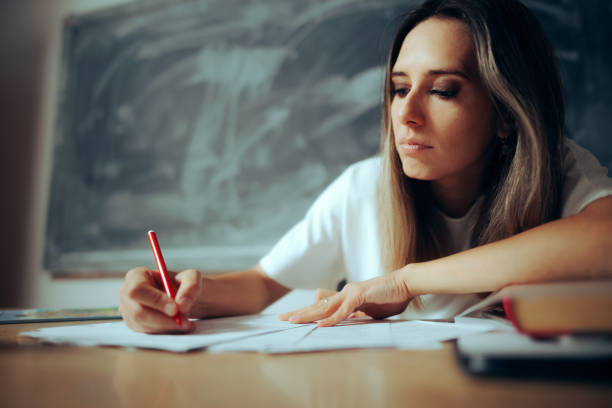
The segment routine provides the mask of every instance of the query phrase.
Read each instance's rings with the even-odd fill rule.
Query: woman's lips
[[[399,148],[403,153],[410,154],[414,154],[423,152],[433,148],[433,147],[428,145],[417,142],[405,141],[401,141],[399,144]]]

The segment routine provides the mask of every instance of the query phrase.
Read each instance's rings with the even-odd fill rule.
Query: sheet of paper
[[[369,320],[363,320],[345,321],[335,326],[329,327],[317,327],[306,335],[293,344],[277,344],[265,350],[269,353],[285,353],[343,349],[366,348],[388,348],[393,347],[393,343],[388,321],[375,321]]]
[[[314,330],[316,326],[312,325],[298,326],[284,330],[271,332],[227,342],[210,346],[207,351],[215,353],[245,351],[250,351],[266,353],[271,352],[277,348],[295,344],[304,337]]]
[[[153,335],[134,332],[125,325],[123,321],[119,322],[85,325],[44,328],[31,332],[25,332],[20,334],[56,343],[71,343],[90,346],[103,345],[148,348],[180,352],[201,348],[237,339],[297,327],[289,323],[278,320],[277,316],[269,315],[258,315],[204,320],[195,321],[197,329],[190,334],[168,335]]]
[[[472,335],[489,331],[492,326],[486,324],[468,323],[448,323],[424,321],[395,321],[390,325],[393,341],[396,348],[403,349],[434,349],[442,347],[441,341],[453,339],[468,335]]]
[[[500,318],[482,318],[463,316],[458,316],[454,319],[457,324],[465,326],[474,326],[489,330],[490,331],[495,331],[516,332],[515,328],[514,328],[509,320]]]
[[[462,312],[459,316],[463,316],[476,315],[482,310],[489,306],[497,304],[502,302],[504,294],[499,291],[492,293],[479,302],[473,305]]]

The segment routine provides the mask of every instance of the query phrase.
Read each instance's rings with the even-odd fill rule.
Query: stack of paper
[[[55,343],[71,343],[81,345],[101,345],[148,348],[179,352],[205,348],[210,352],[253,351],[269,353],[286,353],[322,350],[361,348],[429,349],[441,347],[441,341],[498,329],[503,326],[490,321],[465,318],[461,321],[452,323],[392,320],[377,321],[368,319],[348,320],[332,327],[318,327],[314,324],[297,325],[282,321],[275,315],[254,315],[202,320],[196,321],[196,330],[190,334],[154,335],[134,332],[122,322],[103,323],[98,324],[44,328],[20,334]]]

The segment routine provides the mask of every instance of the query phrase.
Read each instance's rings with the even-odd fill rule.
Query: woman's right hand
[[[175,301],[170,298],[163,289],[160,273],[144,267],[138,267],[128,271],[119,292],[120,305],[119,310],[127,326],[136,331],[148,333],[187,332],[194,330],[195,325],[187,319],[194,305],[198,300],[203,286],[201,273],[193,268],[179,273],[169,272],[171,281],[177,289]],[[183,317],[180,327],[175,321],[173,317],[176,313],[178,308]]]

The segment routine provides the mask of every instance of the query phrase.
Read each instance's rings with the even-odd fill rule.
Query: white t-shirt
[[[270,252],[261,259],[260,265],[271,278],[290,288],[335,288],[339,281],[346,278],[348,282],[361,281],[383,275],[381,264],[377,219],[376,196],[381,164],[381,157],[374,157],[352,165],[325,189],[310,208],[305,217],[286,233]],[[607,171],[590,152],[566,138],[565,179],[562,194],[562,218],[578,213],[590,203],[598,199],[612,194],[612,179],[607,176]],[[421,295],[422,306],[419,310],[409,305],[401,317],[425,319],[449,319],[481,299],[472,294],[450,295]],[[443,249],[446,254],[456,253],[470,248],[471,233],[476,223],[482,199],[480,197],[465,215],[459,218],[452,218],[440,212],[441,217],[449,233],[449,247]]]

